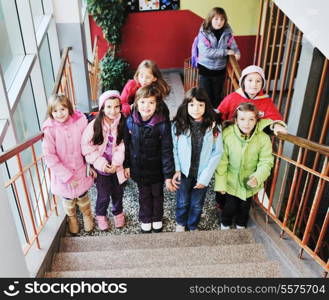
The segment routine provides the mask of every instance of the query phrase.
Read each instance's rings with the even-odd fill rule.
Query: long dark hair
[[[119,99],[115,97],[111,97],[106,100],[100,110],[95,119],[93,127],[94,131],[94,132],[93,136],[91,140],[94,145],[101,145],[104,141],[103,131],[103,127],[102,125],[104,121],[105,115],[104,110],[105,102],[109,99],[118,99],[120,103],[120,109],[121,111],[121,104],[120,99]],[[118,126],[117,131],[117,135],[116,144],[119,145],[123,139],[125,122],[125,119],[124,115],[120,112],[121,116]]]
[[[173,121],[175,122],[176,130],[175,134],[178,136],[182,134],[186,134],[190,131],[191,125],[191,118],[188,113],[188,105],[194,98],[198,101],[205,103],[205,111],[203,117],[202,125],[201,129],[203,134],[205,134],[206,130],[213,127],[215,121],[217,125],[217,121],[216,114],[214,110],[206,92],[203,88],[198,88],[194,87],[187,92],[182,103],[179,107],[176,115]],[[218,134],[218,129],[216,125],[213,130],[213,134],[216,135]]]
[[[208,16],[204,19],[203,24],[203,28],[205,31],[209,31],[214,28],[212,28],[212,19],[217,15],[218,15],[222,16],[225,20],[224,26],[222,27],[226,27],[228,23],[228,20],[227,15],[224,9],[220,7],[214,7],[208,14]]]

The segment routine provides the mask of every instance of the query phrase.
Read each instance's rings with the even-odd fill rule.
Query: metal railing
[[[18,228],[18,232],[22,233],[23,239],[22,246],[24,255],[27,255],[34,243],[39,250],[42,246],[42,241],[40,241],[40,234],[50,217],[54,212],[58,217],[58,205],[55,195],[50,194],[50,172],[47,168],[41,152],[42,133],[38,133],[37,135],[20,144],[0,155],[0,165],[5,164],[8,170],[9,178],[5,183],[5,187],[8,197],[16,209],[13,213],[18,216],[16,224]],[[68,54],[71,48],[65,48],[63,52],[60,67],[56,79],[53,93],[64,93],[75,105],[75,99],[74,88],[72,79],[71,66]]]
[[[191,62],[191,58],[187,58],[184,62],[184,90],[185,92],[194,87],[196,87],[199,85],[199,81],[198,68],[193,67]]]
[[[66,95],[70,100],[74,107],[76,106],[76,102],[75,93],[72,76],[72,72],[70,59],[68,53],[69,55],[69,51],[73,48],[69,47],[68,47],[63,50],[63,52],[60,65],[59,70],[57,74],[53,90],[52,89],[52,94],[54,94],[61,93]]]
[[[227,95],[232,92],[239,87],[239,79],[241,72],[240,66],[236,60],[234,55],[230,55],[228,58],[228,62],[226,72],[226,78],[224,84],[224,95]],[[198,68],[193,67],[191,62],[191,58],[187,58],[184,62],[184,88],[185,92],[194,87],[199,87],[199,77]]]
[[[100,37],[96,36],[94,41],[93,50],[93,61],[91,62],[88,61],[88,70],[89,80],[91,92],[91,99],[93,102],[97,102],[100,85],[100,80],[99,76],[100,70],[100,63],[98,55],[98,42],[99,38]]]

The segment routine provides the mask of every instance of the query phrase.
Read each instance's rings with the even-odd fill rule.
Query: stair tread
[[[262,262],[267,260],[265,250],[261,244],[245,244],[243,245],[202,246],[179,248],[167,248],[115,250],[103,251],[77,252],[62,252],[55,255],[53,260],[52,271],[87,270],[92,270],[118,268],[133,268],[155,266],[202,265],[208,265],[226,263]]]
[[[278,263],[273,261],[267,261],[265,262],[231,264],[198,265],[187,266],[183,265],[181,266],[170,266],[154,267],[144,268],[146,267],[132,268],[111,269],[101,270],[73,271],[54,271],[46,274],[46,278],[95,278],[99,277],[106,278],[183,278],[201,277],[208,278],[212,277],[217,278],[251,277],[264,278],[276,278],[280,277],[280,268]]]
[[[98,251],[116,250],[125,249],[135,249],[158,248],[183,247],[202,246],[200,245],[208,246],[226,244],[245,244],[256,243],[250,230],[244,229],[246,230],[234,230],[226,231],[216,230],[210,231],[184,232],[180,233],[172,232],[167,232],[159,234],[140,234],[118,235],[90,237],[68,237],[62,238],[60,252],[75,252]]]

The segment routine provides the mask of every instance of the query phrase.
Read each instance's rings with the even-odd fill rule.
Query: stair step
[[[103,251],[79,252],[73,252],[59,253],[54,256],[52,271],[93,270],[103,270],[117,268],[132,268],[149,267],[178,266],[209,265],[225,263],[226,264],[252,262],[262,262],[267,261],[265,251],[261,244],[246,244],[242,245],[206,246],[177,248],[139,249]]]
[[[173,232],[148,234],[140,234],[118,235],[90,237],[66,237],[62,239],[60,251],[63,252],[77,252],[98,251],[117,250],[126,249],[124,250],[133,249],[170,248],[202,246],[206,246],[242,244],[249,244],[255,242],[251,231],[246,229],[244,230],[229,230],[223,231],[219,230],[209,231],[184,232],[180,233]]]
[[[153,267],[147,268],[142,267],[138,268],[133,268],[113,269],[89,271],[68,271],[50,272],[46,274],[47,278],[125,278],[191,278],[195,277],[212,278],[237,278],[239,277],[244,278],[248,277],[267,278],[280,278],[280,268],[278,262],[269,261],[267,262],[246,263],[234,264],[216,264],[212,265],[172,266]]]

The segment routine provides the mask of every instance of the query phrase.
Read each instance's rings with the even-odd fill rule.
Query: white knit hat
[[[250,74],[253,73],[257,73],[262,77],[263,81],[263,90],[265,87],[266,81],[264,72],[262,68],[258,66],[254,65],[251,65],[242,70],[241,76],[239,80],[239,86],[242,87],[242,83],[245,77]]]
[[[121,102],[121,97],[119,91],[115,90],[107,90],[109,91],[105,91],[99,98],[99,110],[101,109],[107,99],[112,98],[116,98],[120,99]]]

